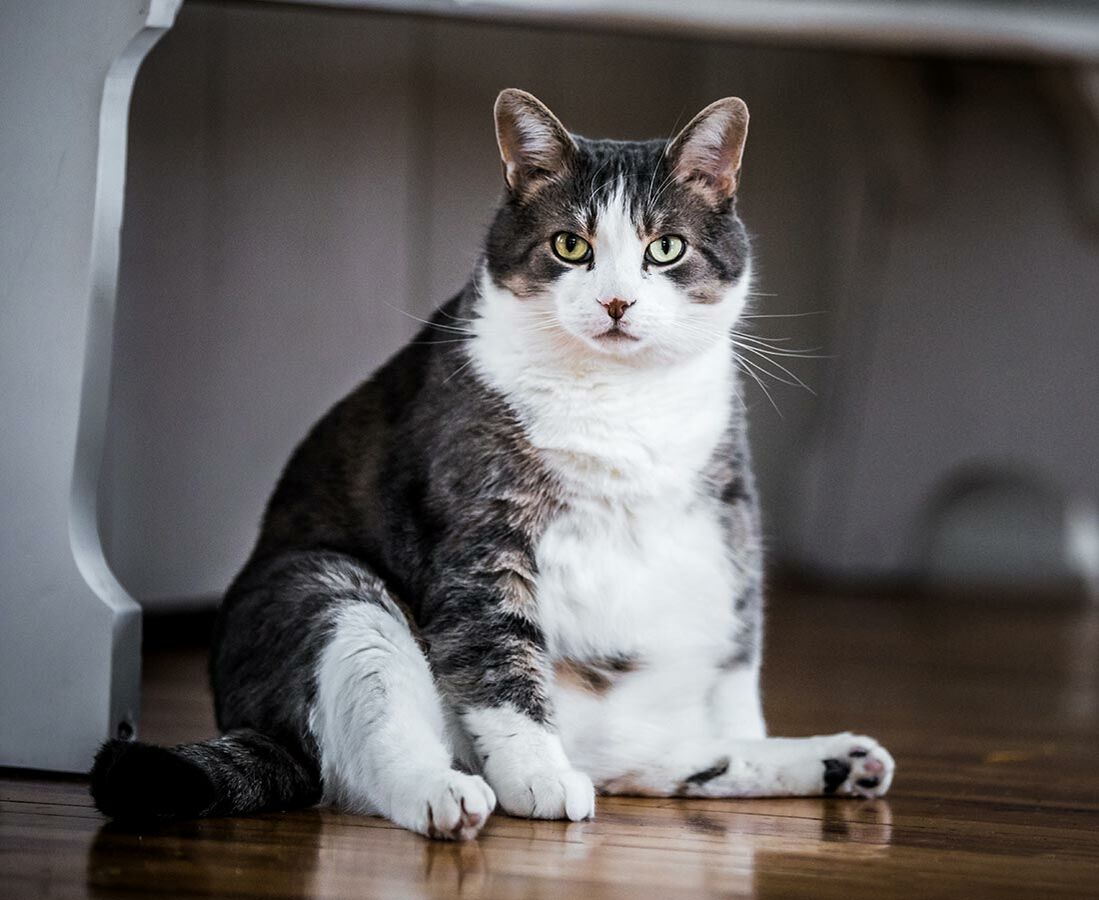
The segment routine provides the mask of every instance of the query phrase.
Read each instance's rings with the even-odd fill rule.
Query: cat
[[[509,88],[495,102],[495,126],[506,186],[473,278],[408,345],[322,419],[294,452],[267,507],[257,545],[220,606],[210,661],[220,738],[169,748],[116,740],[102,746],[92,771],[92,795],[108,816],[140,819],[246,813],[327,803],[349,811],[383,815],[403,827],[435,838],[472,839],[496,808],[524,817],[581,820],[594,816],[596,793],[689,797],[883,795],[893,779],[894,760],[874,739],[849,733],[793,739],[767,738],[760,698],[762,556],[760,527],[730,330],[745,308],[751,280],[750,241],[735,208],[749,114],[743,101],[729,97],[707,106],[671,141],[620,142],[575,136],[533,95]]]

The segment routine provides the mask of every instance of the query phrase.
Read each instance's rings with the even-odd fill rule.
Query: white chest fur
[[[732,602],[736,590],[735,571],[729,563],[720,525],[712,508],[662,498],[627,505],[581,498],[549,527],[537,549],[538,571],[537,594],[540,619],[553,657],[582,660],[619,657],[638,658],[648,667],[689,655],[695,661],[712,665],[727,652],[728,638],[734,632]]]
[[[731,349],[725,340],[674,366],[628,365],[628,361],[593,359],[590,353],[571,354],[560,342],[529,339],[542,334],[536,314],[524,321],[524,304],[485,288],[485,306],[471,350],[479,374],[510,401],[528,437],[558,480],[566,509],[552,520],[536,547],[538,616],[554,661],[633,660],[637,666],[608,693],[594,693],[557,680],[553,692],[556,725],[571,762],[600,782],[707,740],[733,715],[750,734],[763,734],[755,667],[730,677],[719,670],[736,630],[734,599],[743,586],[731,561],[716,502],[702,491],[701,476],[726,432],[736,397]]]
[[[731,351],[726,341],[718,342],[690,360],[667,366],[644,366],[583,354],[573,358],[556,346],[541,357],[537,348],[508,339],[523,328],[512,321],[495,331],[496,316],[483,319],[487,326],[475,343],[474,357],[480,373],[507,398],[522,420],[527,437],[559,480],[566,509],[548,527],[537,548],[539,616],[553,656],[583,658],[606,656],[681,656],[684,651],[719,656],[733,631],[732,602],[738,588],[715,503],[701,491],[701,475],[728,427],[734,395]]]

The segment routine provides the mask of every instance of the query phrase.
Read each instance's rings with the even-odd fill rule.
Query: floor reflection
[[[654,817],[654,808],[620,804],[596,821],[569,825],[494,817],[480,841],[460,844],[432,842],[374,820],[317,810],[257,817],[164,824],[138,829],[108,823],[96,834],[87,859],[87,884],[92,897],[146,896],[162,883],[171,883],[173,892],[208,896],[461,898],[465,900],[505,896],[562,898],[561,885],[567,896],[590,895],[580,888],[614,885],[626,896],[674,896],[678,894],[765,895],[772,877],[786,877],[800,858],[839,855],[848,860],[878,855],[888,849],[893,831],[889,803],[808,799],[765,801],[667,801]]]
[[[244,896],[303,896],[310,892],[325,826],[324,813],[308,811],[295,814],[158,823],[139,827],[110,822],[99,829],[88,852],[86,881],[90,897],[115,898],[125,892],[137,897],[149,896],[164,884],[170,884],[173,893],[215,897]]]

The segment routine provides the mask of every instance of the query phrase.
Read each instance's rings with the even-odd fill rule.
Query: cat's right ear
[[[494,108],[496,133],[503,166],[504,177],[509,191],[516,195],[528,195],[566,171],[577,149],[575,142],[555,115],[533,95],[519,89],[506,89],[499,94]]]

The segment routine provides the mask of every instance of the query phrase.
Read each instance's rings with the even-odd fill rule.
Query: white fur
[[[846,777],[833,791],[838,796],[879,797],[887,792],[892,782],[894,762],[890,754],[872,738],[845,733],[831,735],[796,738],[770,738],[753,740],[681,741],[663,758],[655,759],[606,781],[601,786],[604,792],[654,796],[745,797],[811,796],[822,794],[822,772],[824,759],[845,762],[850,768]],[[690,774],[707,771],[720,773],[698,785],[686,780]],[[863,787],[857,783],[870,775],[880,779],[875,787]]]
[[[501,805],[509,814],[538,818],[581,820],[594,815],[594,790],[590,776],[573,769],[557,735],[513,709],[503,707],[469,710],[461,718],[472,738],[483,765],[484,773],[497,792]]]
[[[321,657],[317,673],[318,696],[309,722],[320,749],[325,801],[351,811],[382,814],[403,827],[434,837],[469,839],[477,834],[495,806],[495,796],[484,780],[452,769],[453,745],[448,739],[443,710],[427,662],[399,611],[364,601],[346,606],[337,613],[332,636]]]

